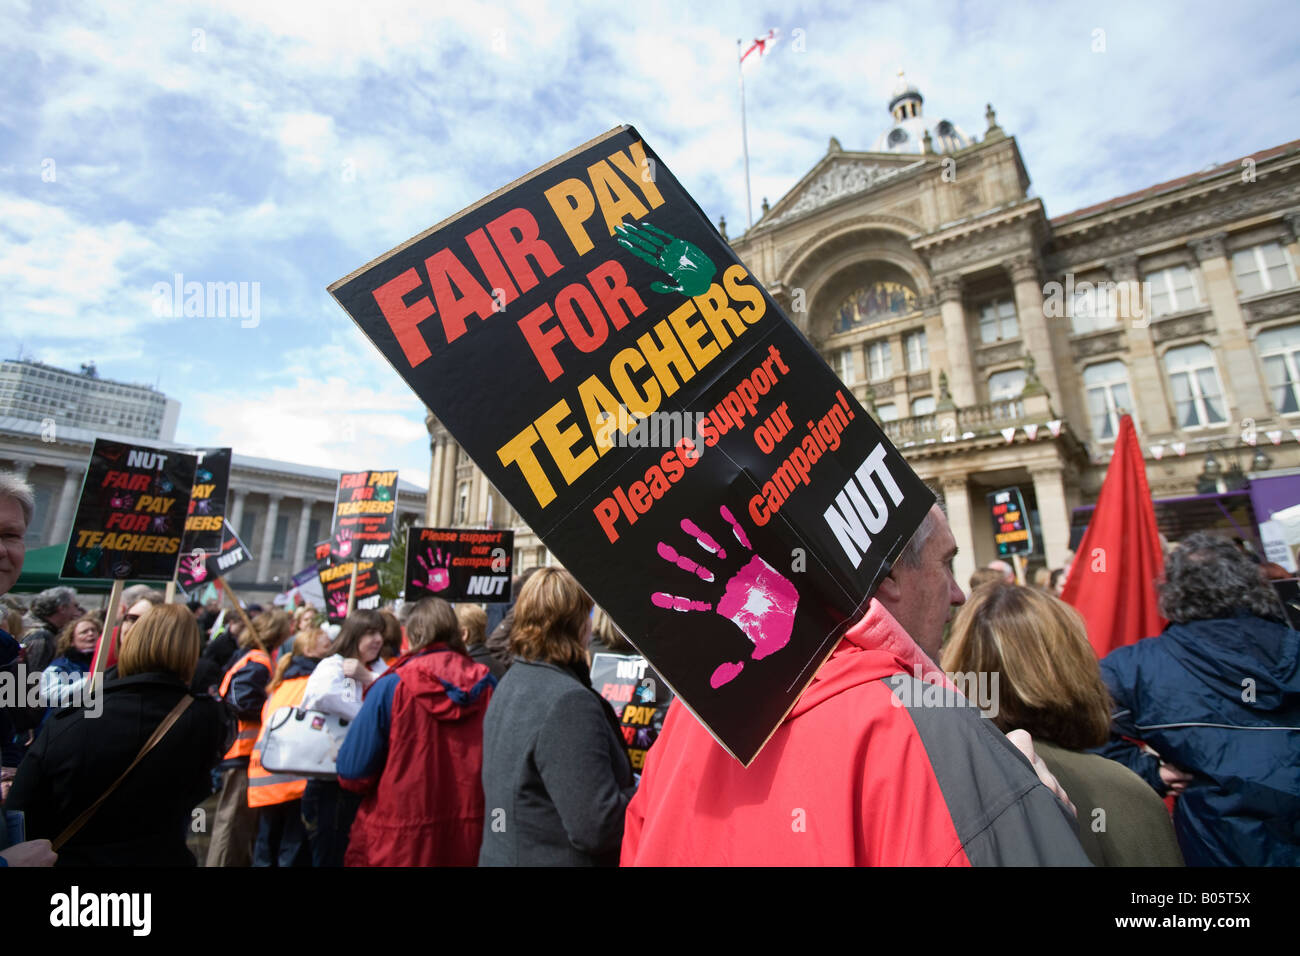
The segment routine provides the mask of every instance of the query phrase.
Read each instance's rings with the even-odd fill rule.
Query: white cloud
[[[184,403],[180,429],[202,442],[224,440],[245,453],[344,467],[384,466],[386,452],[401,455],[404,477],[429,468],[420,403],[323,291],[328,283],[524,173],[621,121],[636,125],[714,221],[724,213],[735,236],[745,221],[735,40],[778,26],[787,37],[759,72],[746,77],[755,215],[763,195],[774,203],[820,159],[832,134],[849,150],[866,149],[889,123],[886,105],[900,66],[925,95],[925,112],[983,136],[985,102],[993,102],[1004,130],[1016,136],[1037,193],[1054,215],[1292,139],[1300,104],[1300,66],[1288,52],[1298,19],[1294,7],[1248,4],[1228,18],[1214,5],[1068,4],[1026,12],[1000,3],[863,5],[845,0],[761,15],[738,4],[478,3],[229,0],[153,7],[145,18],[127,3],[20,6],[7,16],[0,52],[12,66],[0,79],[0,123],[10,147],[0,184],[0,333],[44,355],[118,362],[128,377],[160,378]],[[150,308],[150,285],[180,271],[190,280],[262,282],[263,323],[253,334],[228,326],[156,326]],[[342,442],[329,402],[352,408],[354,443]],[[57,160],[57,182],[42,182],[40,160]],[[1097,28],[1105,30],[1106,50],[1093,53]],[[225,388],[206,388],[218,366]],[[802,52],[790,41],[802,29]]]
[[[203,391],[201,403],[185,407],[178,439],[190,442],[231,446],[237,453],[342,470],[398,467],[403,479],[427,487],[429,470],[428,434],[421,420],[408,410],[419,403],[393,390],[359,383],[355,377],[300,377],[265,388],[241,388]]]

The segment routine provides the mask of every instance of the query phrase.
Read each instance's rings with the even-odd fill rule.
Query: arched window
[[[907,361],[907,371],[912,372],[929,370],[929,361],[928,348],[925,329],[921,329],[904,337],[903,343]]]
[[[880,340],[869,344],[867,350],[869,379],[874,382],[890,378],[893,374],[890,344],[888,340]]]
[[[1258,335],[1257,344],[1274,407],[1279,414],[1294,414],[1300,411],[1300,324],[1266,330]]]
[[[1094,440],[1111,441],[1117,434],[1120,415],[1126,412],[1133,414],[1126,366],[1117,360],[1089,366],[1083,370],[1083,377]]]
[[[1170,350],[1165,356],[1165,364],[1175,402],[1177,426],[1181,428],[1196,428],[1227,421],[1226,405],[1213,353],[1208,345],[1198,344]]]

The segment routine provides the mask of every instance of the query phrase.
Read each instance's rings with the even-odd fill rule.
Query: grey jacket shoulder
[[[498,807],[505,812],[504,828],[485,827],[479,865],[596,865],[617,863],[625,809],[632,792],[632,776],[622,744],[602,710],[603,702],[573,676],[551,665],[516,660],[491,700],[484,722],[483,787],[489,815]]]
[[[905,673],[883,679],[907,710],[923,742],[965,854],[972,865],[1059,866],[1086,866],[1091,865],[1077,838],[1074,821],[1068,809],[1039,780],[1028,760],[979,709],[959,695],[935,693],[939,689]]]

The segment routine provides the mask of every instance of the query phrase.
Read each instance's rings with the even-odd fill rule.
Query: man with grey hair
[[[672,707],[626,815],[621,861],[625,865],[1089,865],[1077,839],[1071,810],[1052,792],[1026,742],[1012,742],[955,691],[935,665],[950,616],[966,600],[951,571],[958,547],[940,505],[933,506],[870,601],[865,616],[845,634],[764,748],[747,769],[728,755],[678,701]]]
[[[78,602],[76,592],[70,587],[60,586],[43,590],[32,599],[29,612],[24,621],[23,645],[26,650],[26,664],[31,671],[43,671],[53,658],[58,635],[64,626],[85,613]]]
[[[1178,794],[1172,820],[1187,866],[1300,866],[1300,635],[1285,623],[1282,607],[1253,560],[1230,541],[1204,532],[1190,535],[1167,557],[1160,593],[1160,612],[1170,623],[1161,634],[1112,651],[1101,662],[1101,673],[1114,703],[1111,742],[1099,751],[1142,775],[1159,795]]]
[[[19,577],[25,557],[25,535],[34,513],[34,494],[30,485],[13,472],[0,472],[0,595],[7,594]]]
[[[34,496],[30,485],[18,475],[11,472],[0,472],[0,596],[7,594],[21,574],[25,556],[25,536],[34,511]],[[0,826],[0,868],[12,866],[52,866],[57,857],[47,839],[22,842],[11,845],[7,820],[0,820],[6,826]],[[15,667],[20,666],[22,648],[7,631],[0,629],[0,669],[4,679],[16,680]],[[10,760],[20,756],[20,750],[10,746],[13,742],[14,729],[7,710],[0,707],[0,746],[3,750],[6,782],[13,769]]]

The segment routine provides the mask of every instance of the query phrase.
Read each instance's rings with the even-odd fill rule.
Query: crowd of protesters
[[[105,620],[68,587],[51,588],[24,603],[7,594],[21,571],[32,490],[17,476],[0,473],[0,673],[40,674],[38,700],[10,698],[0,712],[5,811],[21,811],[26,833],[0,841],[0,865],[335,866],[895,863],[899,864],[1300,865],[1300,641],[1268,580],[1276,575],[1233,542],[1201,532],[1169,549],[1160,594],[1165,631],[1096,659],[1081,615],[1058,598],[1068,570],[1041,571],[1027,587],[1005,561],[978,570],[967,594],[951,576],[954,539],[940,507],[932,509],[869,604],[750,767],[732,759],[678,702],[639,774],[634,773],[615,709],[592,688],[591,653],[636,651],[567,571],[540,567],[518,576],[509,607],[423,600],[380,611],[357,610],[333,627],[310,605],[287,610],[172,603],[152,587],[127,588],[102,647],[111,648],[103,675],[91,674]],[[294,719],[334,735],[329,772],[287,771],[270,760],[274,736]],[[993,699],[935,709],[920,703],[924,686],[980,674],[996,676]],[[207,831],[206,852],[193,853],[195,830]]]

